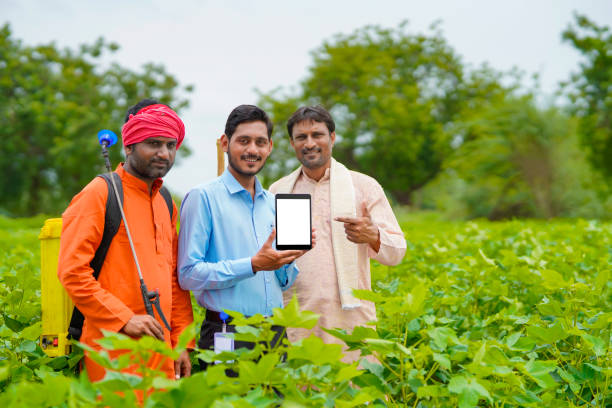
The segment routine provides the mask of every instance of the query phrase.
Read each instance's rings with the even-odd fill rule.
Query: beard
[[[169,160],[152,159],[148,161],[137,155],[131,154],[128,160],[131,168],[140,178],[147,179],[155,179],[164,177],[173,165],[173,161]]]
[[[240,158],[241,161],[248,160],[256,160],[257,162],[261,162],[261,164],[258,168],[250,169],[243,169],[239,167],[238,163],[234,162],[231,154],[228,154],[228,162],[230,167],[237,173],[244,176],[253,176],[259,173],[265,164],[265,160],[261,156],[253,155],[241,155]]]
[[[325,157],[322,153],[322,149],[319,147],[311,149],[301,149],[301,156],[298,158],[303,166],[309,169],[315,169],[325,165],[328,161],[330,157]],[[313,153],[318,153],[318,156],[312,159],[307,159],[306,156]]]

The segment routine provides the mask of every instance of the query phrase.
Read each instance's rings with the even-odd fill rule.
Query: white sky
[[[90,44],[101,36],[122,46],[111,58],[128,68],[137,69],[146,62],[162,63],[182,84],[195,84],[195,92],[190,96],[191,106],[182,115],[193,154],[172,169],[166,178],[167,186],[180,195],[199,183],[216,177],[216,140],[223,132],[227,115],[236,105],[257,102],[256,89],[267,92],[280,86],[293,87],[306,76],[311,62],[310,52],[337,33],[349,33],[360,27],[370,24],[392,27],[407,19],[412,32],[425,32],[432,22],[439,20],[446,39],[469,65],[479,65],[485,61],[498,70],[507,70],[515,66],[530,74],[539,73],[543,92],[550,93],[578,67],[579,55],[569,45],[561,43],[561,31],[571,22],[574,9],[600,24],[612,25],[612,2],[604,0],[507,0],[351,1],[313,0],[305,2],[252,0],[217,1],[177,0],[172,1],[116,0],[97,1],[85,0],[0,0],[0,24],[10,23],[14,36],[31,45],[54,41],[57,45],[74,47],[83,43]],[[101,128],[117,125],[100,123]]]

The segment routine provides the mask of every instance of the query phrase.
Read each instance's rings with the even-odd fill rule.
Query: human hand
[[[251,259],[252,268],[254,273],[255,273],[261,270],[275,270],[286,264],[290,263],[304,254],[308,250],[290,250],[278,251],[274,249],[272,245],[276,235],[276,229],[273,229],[267,240],[259,251]],[[313,229],[313,246],[314,244],[314,239],[315,235]]]
[[[130,319],[120,331],[125,334],[132,337],[140,337],[147,335],[154,337],[160,340],[164,340],[163,330],[161,325],[156,319],[149,315],[141,315],[135,314]]]
[[[174,363],[175,374],[175,378],[178,379],[182,377],[189,377],[191,374],[191,363],[188,351],[186,350],[181,353],[179,357]]]
[[[343,222],[346,235],[348,240],[357,244],[366,243],[370,245],[375,252],[378,252],[380,248],[380,235],[378,227],[372,220],[369,212],[366,206],[364,205],[362,217],[335,217],[334,220],[339,222]]]

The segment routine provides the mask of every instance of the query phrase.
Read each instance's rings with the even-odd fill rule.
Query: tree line
[[[298,166],[291,149],[284,122],[300,104],[321,104],[331,111],[337,123],[336,158],[352,169],[376,176],[395,203],[445,211],[451,216],[492,218],[573,216],[606,218],[612,208],[612,159],[612,33],[578,13],[561,35],[565,42],[582,54],[582,62],[559,88],[555,102],[542,102],[539,87],[526,87],[519,71],[500,72],[486,65],[471,68],[449,44],[436,24],[426,33],[412,33],[405,22],[394,28],[367,26],[348,34],[338,34],[312,52],[312,63],[305,79],[295,87],[259,93],[259,105],[270,113],[275,122],[275,150],[261,175],[266,185]],[[187,105],[192,86],[183,86],[159,64],[147,64],[139,71],[128,70],[116,63],[104,68],[100,56],[115,51],[119,46],[100,40],[77,51],[57,48],[54,44],[29,48],[13,37],[7,24],[0,31],[0,130],[5,141],[5,152],[0,159],[0,169],[9,176],[0,181],[0,211],[17,216],[59,210],[98,171],[89,164],[97,161],[98,147],[84,141],[97,131],[98,123],[120,123],[129,102],[151,95],[179,109]]]
[[[486,65],[475,68],[466,65],[435,24],[427,34],[409,32],[406,22],[393,29],[369,26],[347,35],[341,34],[326,42],[313,52],[313,62],[305,79],[292,91],[281,88],[260,95],[260,104],[277,118],[273,163],[264,169],[266,179],[273,180],[296,166],[282,121],[300,104],[321,104],[331,110],[338,123],[338,141],[334,149],[335,157],[355,170],[374,175],[396,202],[422,208],[438,209],[458,217],[486,217],[490,218],[571,216],[606,217],[612,208],[609,182],[612,175],[612,91],[612,35],[607,27],[599,27],[585,16],[575,15],[574,21],[561,33],[563,40],[582,54],[582,61],[570,78],[559,86],[555,103],[544,103],[538,86],[526,87],[519,71],[499,72]]]

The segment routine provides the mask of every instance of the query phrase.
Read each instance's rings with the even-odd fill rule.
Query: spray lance
[[[102,153],[105,163],[106,168],[111,180],[115,197],[117,201],[132,253],[134,262],[138,273],[141,293],[147,314],[155,318],[153,307],[154,305],[158,314],[166,327],[171,330],[170,326],[167,321],[162,311],[159,298],[160,296],[158,291],[148,291],[141,271],[137,256],[123,208],[116,184],[115,179],[112,175],[112,169],[110,163],[109,154],[107,148],[113,145],[117,142],[117,137],[115,133],[109,130],[100,130],[97,136],[102,149]]]

